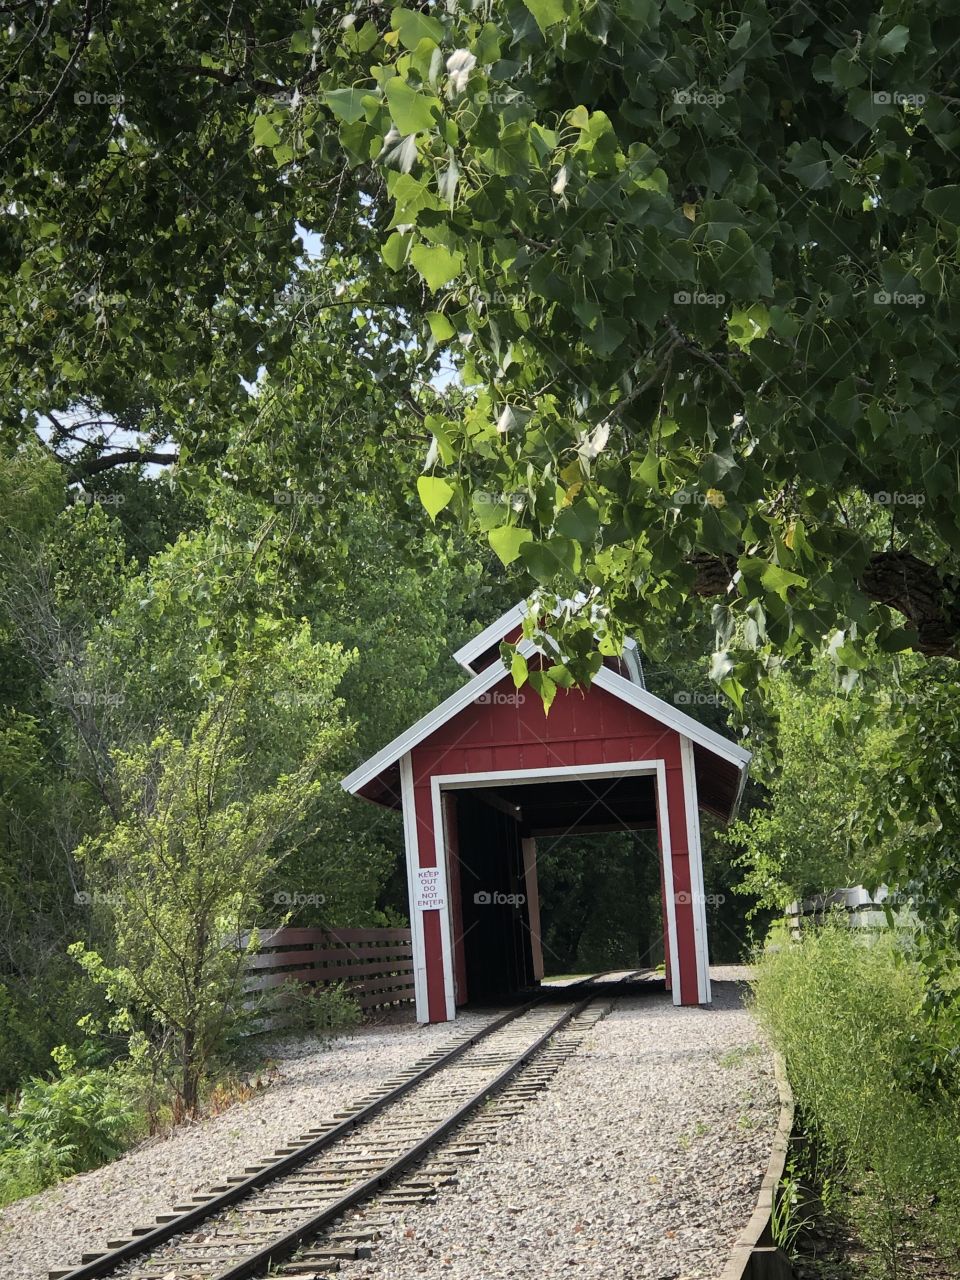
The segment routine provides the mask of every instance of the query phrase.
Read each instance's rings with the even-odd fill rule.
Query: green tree
[[[333,690],[345,664],[336,652],[319,653],[315,677],[326,689],[328,700],[308,748],[268,785],[244,748],[244,689],[240,683],[202,715],[187,740],[166,729],[144,746],[114,754],[120,817],[102,837],[90,841],[79,851],[106,906],[112,934],[106,957],[79,944],[72,949],[115,1006],[117,1024],[132,1031],[134,1050],[148,1054],[158,1072],[174,1087],[182,1114],[197,1114],[201,1086],[243,1014],[243,970],[257,939],[248,926],[257,915],[262,888],[273,867],[315,829],[325,766],[341,747],[344,732]]]
[[[766,704],[768,718],[752,768],[762,790],[746,813],[720,839],[729,852],[742,849],[738,861],[746,871],[742,887],[763,906],[778,911],[794,900],[846,886],[881,882],[881,853],[870,840],[867,826],[881,794],[880,780],[894,737],[894,723],[889,714],[889,683],[874,696],[868,691],[843,692],[830,668],[822,662],[818,669],[792,679],[785,672],[770,682]]]
[[[950,584],[957,576],[956,440],[942,426],[956,411],[956,92],[945,50],[960,36],[960,14],[931,0],[779,10],[666,0],[502,0],[488,9],[430,12],[362,6],[348,17],[287,4],[151,13],[123,0],[104,10],[19,10],[3,33],[11,75],[4,101],[6,234],[2,247],[11,316],[11,419],[44,431],[71,474],[91,476],[146,456],[245,473],[242,457],[272,452],[258,377],[293,393],[301,384],[297,337],[310,298],[334,392],[331,404],[272,437],[283,455],[315,474],[319,446],[377,455],[379,440],[422,442],[425,505],[487,539],[523,588],[594,586],[609,611],[612,646],[625,626],[650,633],[692,617],[711,599],[723,658],[716,673],[734,699],[759,676],[756,654],[790,653],[839,628],[841,664],[873,633],[883,646],[954,655],[959,622]],[[593,670],[592,639],[566,645],[578,676]],[[423,385],[442,359],[462,376],[442,393]]]

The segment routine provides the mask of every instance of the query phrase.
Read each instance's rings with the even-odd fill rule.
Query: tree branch
[[[88,461],[59,459],[68,469],[72,480],[82,481],[117,467],[132,463],[167,465],[176,464],[179,454],[153,451],[144,451],[132,448],[94,458]]]
[[[945,577],[937,566],[924,562],[907,551],[874,552],[860,577],[859,588],[874,602],[885,605],[899,612],[916,631],[919,638],[915,648],[924,655],[960,658],[960,581]],[[697,553],[688,560],[697,571],[692,592],[702,598],[725,594],[737,569],[736,556],[720,557],[704,552]]]

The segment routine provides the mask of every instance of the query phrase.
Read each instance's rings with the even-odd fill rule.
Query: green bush
[[[282,1012],[291,1027],[296,1030],[309,1033],[324,1039],[329,1038],[358,1024],[362,1018],[362,1011],[356,999],[349,994],[343,983],[313,986],[289,983],[283,985],[277,998],[276,1011]]]
[[[78,1064],[69,1054],[54,1051],[61,1073],[53,1079],[31,1078],[23,1088],[15,1105],[0,1112],[0,1205],[34,1193],[70,1175],[98,1167],[119,1155],[139,1133],[139,1115],[116,1073],[108,1069],[89,1069]]]
[[[784,1057],[804,1126],[821,1160],[821,1173],[840,1189],[840,1203],[888,1275],[897,1276],[909,1245],[925,1239],[938,1246],[944,1258],[955,1257],[960,1239],[960,1088],[955,1071],[944,1072],[943,1033],[923,1012],[924,985],[920,967],[891,932],[863,934],[834,923],[806,933],[800,943],[769,949],[759,963],[755,989],[757,1012]]]

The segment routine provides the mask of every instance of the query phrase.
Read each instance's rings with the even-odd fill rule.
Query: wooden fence
[[[365,1011],[408,1002],[414,999],[413,961],[410,929],[381,928],[329,930],[285,926],[261,934],[259,951],[248,960],[246,990],[249,997],[292,982],[309,985],[342,983]]]

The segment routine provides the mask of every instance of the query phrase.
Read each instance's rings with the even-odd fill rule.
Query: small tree
[[[317,801],[326,784],[320,773],[324,763],[342,742],[343,729],[337,722],[318,728],[308,751],[296,767],[267,785],[251,786],[243,744],[245,715],[236,687],[202,714],[186,740],[164,729],[147,744],[114,755],[121,816],[107,834],[84,845],[81,854],[106,901],[115,932],[114,955],[108,959],[78,943],[71,948],[92,978],[106,988],[118,1020],[148,1056],[155,1070],[174,1090],[178,1115],[196,1115],[202,1081],[243,1012],[242,985],[247,955],[256,945],[256,933],[249,930],[265,878],[288,852],[317,828]]]
[[[871,693],[843,692],[823,662],[802,683],[783,674],[770,682],[768,707],[773,719],[767,739],[761,742],[753,770],[766,791],[765,800],[718,837],[723,844],[743,850],[739,862],[746,869],[743,890],[756,895],[761,905],[779,911],[791,900],[859,883],[877,884],[880,851],[867,843],[865,825],[877,805],[877,779],[892,738],[891,720],[882,705],[894,688],[889,682]]]

